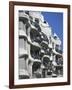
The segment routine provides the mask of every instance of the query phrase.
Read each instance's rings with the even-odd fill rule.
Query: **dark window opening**
[[[36,72],[38,68],[39,69],[41,65],[42,64],[38,62],[34,62],[32,68],[33,70],[33,74],[35,70]]]
[[[35,21],[38,25],[39,23],[39,19],[35,18]]]
[[[25,11],[26,14],[29,15],[29,11]]]
[[[44,23],[47,23],[45,20]]]

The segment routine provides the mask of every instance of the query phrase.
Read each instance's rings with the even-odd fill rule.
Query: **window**
[[[26,14],[29,15],[29,11],[25,11]]]
[[[35,18],[35,21],[38,25],[39,23],[39,19]]]
[[[45,24],[48,22],[44,21]]]

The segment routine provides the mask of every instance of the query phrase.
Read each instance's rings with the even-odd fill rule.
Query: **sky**
[[[52,28],[52,32],[54,33],[55,32],[58,36],[62,42],[61,48],[62,47],[63,49],[63,13],[53,12],[42,12],[42,14],[44,17],[44,18],[49,24]]]

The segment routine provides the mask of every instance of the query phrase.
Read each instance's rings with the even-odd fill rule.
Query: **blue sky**
[[[63,13],[51,12],[42,12],[42,14],[44,17],[44,18],[49,24],[52,28],[52,32],[54,33],[55,32],[61,40],[62,42],[62,48],[63,46]]]

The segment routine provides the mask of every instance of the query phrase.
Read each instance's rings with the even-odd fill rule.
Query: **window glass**
[[[39,19],[35,18],[35,22],[38,23],[39,23]]]

